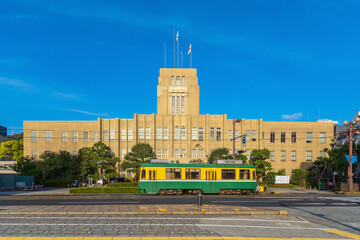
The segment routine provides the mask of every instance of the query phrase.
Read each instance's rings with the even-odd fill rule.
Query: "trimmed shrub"
[[[266,179],[268,182],[268,184],[275,184],[275,172],[268,172],[266,178]]]
[[[67,187],[69,183],[70,188],[71,187],[72,187],[74,183],[74,181],[73,180],[61,179],[62,180],[56,179],[49,179],[44,181],[44,187]]]
[[[98,193],[102,194],[107,193],[137,193],[139,192],[137,187],[122,187],[124,188],[116,187],[84,187],[82,188],[74,188],[69,190],[70,193]]]
[[[268,187],[272,187],[283,188],[290,188],[297,187],[293,184],[287,184],[281,185],[269,184]]]
[[[138,185],[138,183],[128,182],[119,182],[115,183],[110,183],[109,182],[108,187],[137,187]]]
[[[304,187],[306,184],[307,171],[300,169],[294,169],[291,176],[291,183],[297,185],[301,187]]]

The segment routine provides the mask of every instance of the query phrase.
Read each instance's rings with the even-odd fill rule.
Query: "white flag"
[[[191,43],[189,47],[188,54],[192,53],[191,52]]]
[[[179,31],[177,31],[176,40],[177,42],[179,38]]]

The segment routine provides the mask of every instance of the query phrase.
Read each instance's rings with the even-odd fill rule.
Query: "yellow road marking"
[[[325,231],[336,234],[342,236],[347,237],[353,239],[360,240],[360,235],[349,233],[344,231],[336,230],[329,230],[325,229],[322,231]]]

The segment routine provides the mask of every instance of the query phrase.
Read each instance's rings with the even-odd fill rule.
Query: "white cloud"
[[[296,120],[302,117],[302,115],[303,117],[302,112],[298,113],[296,113],[289,115],[283,114],[282,117],[281,115],[282,119],[287,120]]]
[[[94,116],[101,116],[105,117],[109,116],[108,114],[104,113],[92,113],[87,111],[74,109],[68,109],[65,111],[75,112],[84,114]]]
[[[35,91],[35,87],[25,82],[20,80],[14,79],[3,77],[0,76],[0,85],[5,85],[13,87],[19,88],[26,91]]]

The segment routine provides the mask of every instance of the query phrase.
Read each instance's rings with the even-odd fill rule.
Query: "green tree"
[[[291,176],[291,183],[297,185],[301,187],[304,187],[306,184],[307,171],[300,169],[294,169]]]
[[[17,161],[17,162],[21,162],[23,159],[23,141],[22,139],[20,140],[14,140],[3,142],[1,143],[0,148],[0,158],[6,157],[11,158]]]
[[[233,155],[231,154],[229,154],[229,149],[227,148],[217,148],[211,153],[208,159],[209,162],[212,163],[216,160],[220,160],[233,159]],[[245,165],[247,159],[245,155],[241,154],[236,154],[235,159],[238,160],[243,160]]]
[[[263,181],[264,180],[266,179],[266,173],[270,171],[271,171],[272,167],[271,163],[267,161],[266,160],[270,158],[270,152],[268,149],[264,148],[265,149],[257,149],[252,151],[251,156],[251,162],[256,168],[257,175],[258,181],[261,177]]]
[[[68,178],[69,179],[71,178],[70,174],[69,174],[72,168],[74,168],[73,163],[73,156],[71,156],[69,152],[65,151],[60,151],[59,153],[51,152],[45,152],[40,155],[40,158],[44,160],[40,162],[39,161],[39,166],[43,173],[44,178],[49,179],[64,179]]]
[[[131,152],[128,152],[125,156],[125,160],[121,165],[121,167],[130,173],[134,173],[135,175],[135,180],[138,181],[139,177],[139,173],[141,164],[150,162],[150,159],[155,157],[155,152],[154,154],[152,147],[148,144],[144,143],[141,143],[134,145],[131,150]]]

